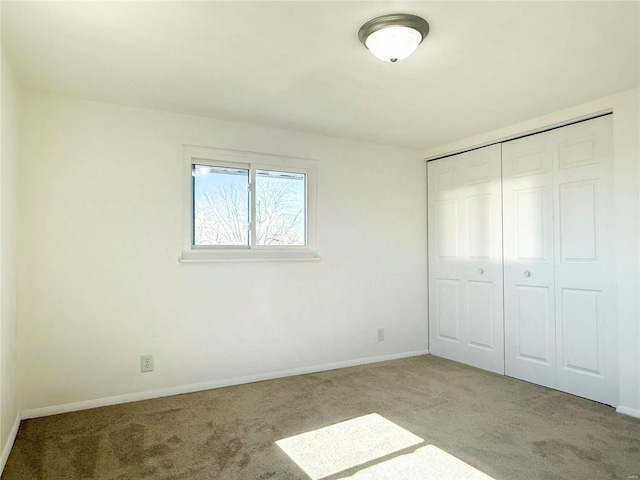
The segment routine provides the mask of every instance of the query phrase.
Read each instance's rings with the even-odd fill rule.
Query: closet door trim
[[[561,128],[571,125],[591,120],[613,114],[613,109],[607,109],[601,111],[595,112],[587,115],[576,117],[572,119],[560,122],[508,136],[495,140],[469,147],[451,151],[446,153],[424,158],[425,162],[429,162],[469,152],[490,146],[501,144],[515,140]]]

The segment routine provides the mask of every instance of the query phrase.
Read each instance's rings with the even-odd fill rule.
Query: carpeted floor
[[[388,476],[403,458],[413,459],[423,472],[410,480],[433,478],[450,480],[451,476],[429,476],[430,465],[417,463],[433,457],[456,462],[455,457],[496,480],[564,479],[569,480],[629,479],[640,475],[640,420],[616,413],[611,407],[431,356],[411,358],[102,408],[23,421],[1,480],[132,479],[191,480],[307,479],[311,478],[274,442],[299,434],[375,413],[425,441],[325,478],[334,480],[352,476],[357,479],[382,478],[368,472],[386,470]],[[366,437],[352,442],[367,441]]]

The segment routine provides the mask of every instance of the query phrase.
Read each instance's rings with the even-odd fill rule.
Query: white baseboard
[[[238,377],[209,382],[198,383],[107,397],[32,409],[21,411],[21,419],[28,419],[100,407],[150,399],[181,394],[189,393],[230,386],[305,374],[314,373],[348,367],[428,354],[428,350],[420,350],[395,354],[357,359],[339,362],[295,368],[265,373]]]
[[[624,406],[619,406],[616,408],[616,412],[634,417],[639,418],[640,418],[640,410]]]
[[[0,458],[0,476],[1,476],[5,466],[14,443],[17,435],[21,420],[21,416],[20,412],[18,412],[15,419],[14,424],[10,432],[6,443],[2,451],[2,455]]]

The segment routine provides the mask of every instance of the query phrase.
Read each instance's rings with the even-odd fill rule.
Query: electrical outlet
[[[153,363],[153,355],[145,355],[141,356],[141,372],[149,372],[153,371],[154,368]]]
[[[377,337],[378,341],[384,341],[384,328],[378,328],[377,331]]]

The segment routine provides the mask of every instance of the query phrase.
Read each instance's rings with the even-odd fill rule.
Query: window
[[[315,230],[316,162],[312,160],[201,147],[185,147],[185,158],[188,168],[188,184],[187,192],[188,242],[181,257],[181,261],[243,260],[247,259],[266,260],[317,259]]]

